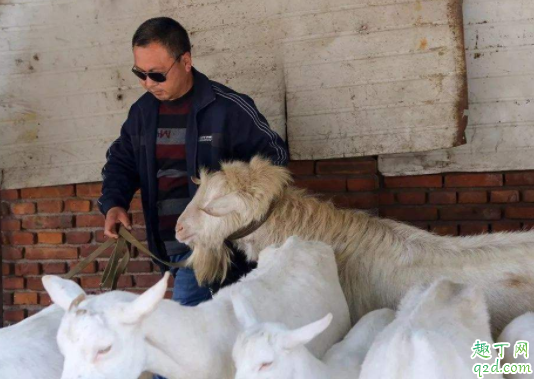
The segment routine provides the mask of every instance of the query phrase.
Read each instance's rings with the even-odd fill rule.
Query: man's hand
[[[116,226],[117,223],[121,223],[123,225],[129,230],[131,230],[130,220],[125,209],[121,207],[113,207],[106,214],[104,230],[104,235],[108,237],[118,239],[119,235],[118,237]]]

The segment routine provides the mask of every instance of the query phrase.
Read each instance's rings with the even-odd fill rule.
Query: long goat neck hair
[[[281,198],[288,185],[292,180],[289,170],[283,167],[273,165],[270,161],[259,156],[255,156],[249,163],[238,161],[223,163],[220,172],[224,175],[229,191],[238,193],[240,198],[246,203],[247,214],[233,214],[226,216],[229,223],[241,227],[262,219],[268,212],[272,202]],[[225,243],[215,246],[208,246],[201,244],[195,245],[193,253],[187,263],[193,267],[197,281],[202,284],[217,282],[222,283],[225,279],[231,262],[232,250]],[[209,182],[210,174],[205,171],[201,173],[201,183]]]

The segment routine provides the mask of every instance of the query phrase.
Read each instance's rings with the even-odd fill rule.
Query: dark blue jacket
[[[285,142],[269,126],[265,118],[257,109],[252,99],[218,83],[210,80],[200,72],[193,70],[194,80],[194,89],[192,107],[186,131],[186,154],[188,177],[197,176],[200,167],[219,170],[221,161],[236,160],[249,161],[254,155],[259,154],[271,159],[276,165],[286,165],[288,161],[288,154]],[[112,143],[106,154],[107,162],[102,171],[103,182],[102,195],[98,201],[101,212],[105,215],[111,207],[119,206],[127,210],[135,192],[140,188],[149,248],[154,253],[162,259],[167,259],[157,246],[153,231],[158,230],[156,160],[155,154],[159,107],[160,101],[147,92],[131,107],[127,119],[121,128],[120,137]],[[197,186],[189,180],[190,197],[194,196]]]

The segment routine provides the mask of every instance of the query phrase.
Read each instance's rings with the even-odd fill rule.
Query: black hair
[[[170,54],[176,58],[176,59],[185,53],[191,51],[191,46],[188,34],[183,26],[172,18],[164,17],[156,17],[143,22],[136,31],[132,39],[132,48],[138,46],[143,47],[155,42],[159,43],[166,47]]]

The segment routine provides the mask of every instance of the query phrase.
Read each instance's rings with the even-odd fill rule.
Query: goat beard
[[[227,274],[228,268],[231,262],[232,250],[224,243],[217,247],[210,247],[199,245],[195,245],[192,254],[187,261],[187,265],[192,266],[197,280],[200,285],[210,284],[216,282],[222,283],[225,279]]]

